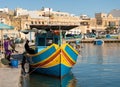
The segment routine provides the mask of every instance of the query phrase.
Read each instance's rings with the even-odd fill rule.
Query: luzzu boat
[[[35,46],[36,44],[35,51],[37,53],[33,54],[29,54],[30,58],[30,67],[33,71],[38,72],[42,74],[58,77],[62,77],[69,73],[71,69],[76,63],[78,55],[78,53],[75,49],[74,50],[72,46],[67,43],[62,44],[61,36],[58,34],[52,33],[51,35],[47,32],[45,33],[37,33],[35,39]]]

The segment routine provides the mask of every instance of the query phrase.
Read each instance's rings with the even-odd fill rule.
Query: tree
[[[114,33],[114,32],[116,29],[116,27],[114,26],[109,26],[105,29],[107,33],[107,34]]]

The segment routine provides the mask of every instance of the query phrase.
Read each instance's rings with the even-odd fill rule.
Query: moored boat
[[[50,31],[46,31],[46,33],[37,33],[35,37],[36,38],[35,41],[35,52],[37,53],[33,54],[29,54],[30,60],[30,68],[33,69],[31,70],[42,74],[58,77],[62,77],[69,73],[71,70],[71,69],[76,63],[78,55],[78,53],[72,46],[67,43],[62,43],[61,36],[61,34],[56,34]]]
[[[94,39],[94,44],[97,45],[103,45],[104,43],[105,42],[101,39],[96,39],[95,41]]]

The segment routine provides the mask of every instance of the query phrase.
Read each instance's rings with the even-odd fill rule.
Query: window
[[[109,26],[115,26],[115,22],[109,22]]]
[[[33,21],[31,21],[31,24],[33,24]]]
[[[53,38],[46,38],[46,46],[48,46],[52,44],[53,42]]]

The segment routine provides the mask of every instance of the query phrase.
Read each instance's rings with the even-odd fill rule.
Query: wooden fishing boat
[[[69,73],[71,69],[76,63],[78,55],[78,53],[72,46],[67,43],[63,43],[62,36],[61,36],[62,34],[61,33],[59,34],[52,31],[52,33],[49,29],[49,31],[47,31],[43,33],[43,31],[40,31],[42,32],[36,34],[35,37],[35,52],[37,53],[33,54],[29,54],[30,59],[31,63],[30,61],[30,67],[33,71],[38,72],[42,74],[58,77],[62,77],[68,73]]]

